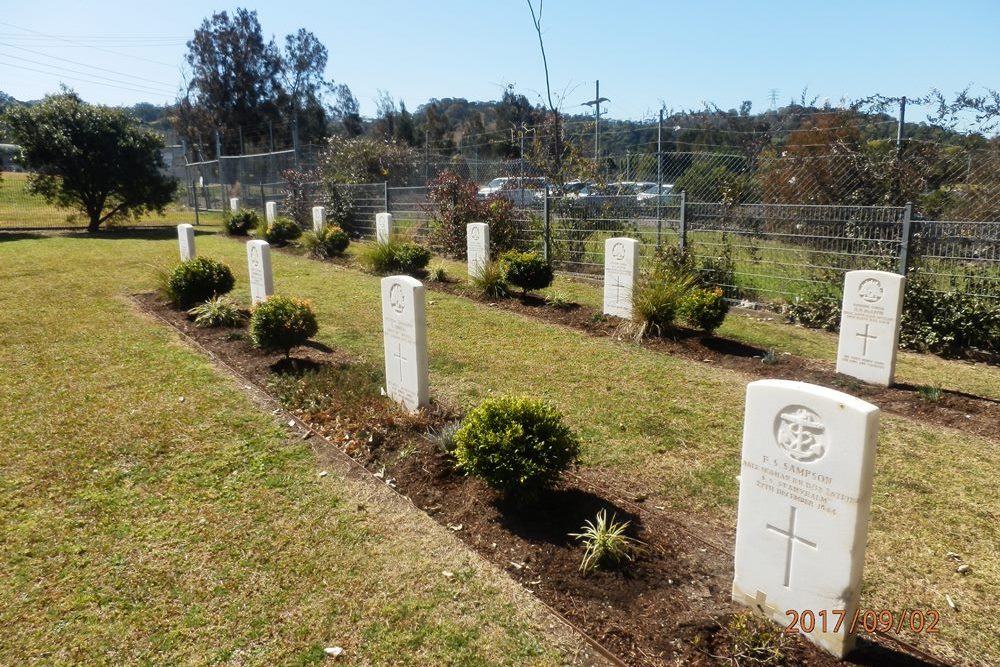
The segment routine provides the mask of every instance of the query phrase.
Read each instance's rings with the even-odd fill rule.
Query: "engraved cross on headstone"
[[[869,340],[876,340],[878,337],[870,334],[869,330],[870,328],[870,324],[866,324],[864,333],[857,333],[856,336],[863,339],[863,349],[862,356],[867,356],[867,346]]]
[[[403,378],[403,364],[409,360],[402,354],[402,344],[397,342],[397,352],[393,355],[397,360],[399,364],[399,380],[402,384]]]
[[[789,588],[791,571],[793,546],[794,542],[796,541],[815,550],[818,548],[816,543],[805,539],[800,536],[795,534],[795,524],[797,508],[791,505],[787,530],[766,523],[766,528],[785,537],[787,541],[785,570],[784,579],[784,586]]]
[[[622,287],[628,287],[622,284],[621,277],[616,275],[615,280],[615,303],[618,304],[622,303],[620,293]]]

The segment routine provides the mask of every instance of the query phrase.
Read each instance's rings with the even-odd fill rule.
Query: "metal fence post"
[[[546,262],[551,262],[550,253],[550,195],[549,186],[546,182],[545,189],[545,195],[543,205],[543,256]]]
[[[193,197],[195,217],[195,224],[200,226],[198,199],[194,181],[192,179],[191,184],[191,188],[195,196]]]
[[[383,190],[384,210],[386,213],[390,213],[389,191],[388,182],[384,180],[383,185]]]
[[[682,253],[686,251],[687,247],[687,227],[686,204],[686,192],[681,190],[680,197],[679,226],[679,248]]]
[[[898,273],[904,276],[907,275],[910,262],[911,243],[913,238],[912,207],[912,202],[907,202],[904,209],[899,257],[899,264]]]

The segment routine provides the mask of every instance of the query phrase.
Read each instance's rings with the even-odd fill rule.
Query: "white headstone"
[[[312,207],[312,213],[313,231],[317,234],[321,234],[324,230],[326,226],[326,212],[324,207],[320,206]]]
[[[391,237],[392,229],[393,217],[390,213],[385,212],[376,214],[376,241],[379,243],[388,243]]]
[[[277,217],[277,202],[270,201],[265,204],[266,222],[269,224],[273,223]]]
[[[639,241],[628,238],[610,238],[605,241],[604,274],[604,288],[603,313],[627,319],[632,318],[632,294],[635,280],[639,271]]]
[[[900,327],[905,280],[902,275],[880,271],[859,270],[846,273],[845,277],[836,371],[871,383],[887,386],[893,384]]]
[[[234,213],[238,211],[239,207],[239,203],[240,201],[238,197],[234,197],[229,199],[230,212]]]
[[[468,273],[470,277],[474,277],[479,274],[482,268],[490,259],[489,230],[488,223],[469,223],[467,226],[467,251]]]
[[[413,412],[429,404],[429,390],[425,299],[424,286],[417,280],[408,276],[391,276],[381,280],[381,294],[387,395]]]
[[[252,240],[247,243],[247,256],[248,262],[252,305],[265,300],[274,293],[270,253],[270,245],[264,240]]]
[[[186,261],[196,256],[194,231],[192,224],[179,224],[177,227],[178,234],[180,255],[181,261]]]
[[[814,643],[841,658],[853,647],[852,620],[858,606],[872,493],[872,482],[879,414],[878,407],[835,390],[800,382],[762,379],[747,386],[742,451],[733,590],[733,600],[752,607],[785,628],[796,618],[786,613],[792,610],[798,615],[798,628]]]

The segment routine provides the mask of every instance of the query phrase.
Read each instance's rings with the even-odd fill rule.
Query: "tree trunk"
[[[87,229],[88,232],[93,233],[98,231],[101,223],[100,211],[89,213],[89,223]]]

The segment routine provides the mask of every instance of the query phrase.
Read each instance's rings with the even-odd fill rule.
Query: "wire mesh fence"
[[[920,269],[939,290],[957,289],[1000,300],[1000,142],[991,142],[977,150],[915,143],[900,155],[885,146],[860,150],[855,147],[761,151],[752,154],[676,152],[630,154],[606,159],[604,172],[588,180],[547,182],[529,160],[480,160],[474,155],[436,156],[414,153],[403,183],[333,184],[317,178],[322,148],[316,146],[256,155],[232,156],[187,165],[172,215],[164,219],[150,217],[150,223],[177,224],[179,217],[198,211],[226,211],[231,198],[238,197],[242,206],[262,210],[266,202],[277,201],[284,212],[308,226],[311,205],[321,205],[355,237],[372,237],[376,212],[389,211],[395,216],[397,229],[428,245],[435,244],[435,211],[428,199],[428,186],[440,173],[451,171],[514,204],[510,214],[520,246],[545,252],[559,271],[584,276],[601,276],[604,239],[618,235],[639,239],[642,261],[649,263],[659,250],[684,249],[707,276],[733,299],[780,302],[840,281],[844,271],[859,268],[899,270],[901,258]],[[83,222],[25,192],[25,174],[5,173],[0,185],[0,228],[83,226]]]

